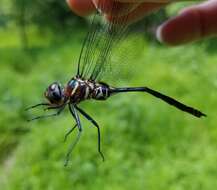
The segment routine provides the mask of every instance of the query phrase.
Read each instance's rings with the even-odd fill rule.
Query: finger
[[[73,12],[74,12],[78,15],[82,16],[86,16],[94,12],[95,11],[95,7],[93,3],[92,4],[92,0],[66,0],[67,2],[67,3]]]
[[[114,16],[120,16],[128,14],[130,12],[136,8],[139,4],[140,3],[122,3],[115,0],[93,0],[95,7],[105,14],[110,14]]]
[[[120,23],[124,21],[125,22],[129,24],[130,24],[137,21],[141,19],[145,16],[151,13],[152,12],[156,11],[168,4],[169,3],[141,3],[139,6],[127,15],[123,16],[116,17],[112,15],[107,15],[107,19],[111,22]]]
[[[128,2],[126,3],[145,3],[143,2],[150,3],[166,3],[176,1],[180,1],[178,0],[114,0],[120,2],[124,3]]]
[[[171,45],[177,45],[194,41],[207,37],[217,35],[217,1],[212,0],[202,4],[194,6],[188,8],[183,10],[179,15],[169,20],[159,27],[157,31],[157,37],[159,41],[164,42]]]

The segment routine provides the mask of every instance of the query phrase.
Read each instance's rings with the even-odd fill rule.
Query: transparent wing
[[[122,16],[116,21],[115,19],[110,22],[106,21],[103,16],[98,12],[93,16],[90,28],[84,41],[80,55],[78,63],[77,77],[78,76],[85,79],[95,80],[93,81],[98,80],[102,77],[104,72],[108,66],[112,51],[121,39],[125,36],[127,27],[127,22],[128,16]],[[116,10],[115,3],[114,4],[111,11]]]

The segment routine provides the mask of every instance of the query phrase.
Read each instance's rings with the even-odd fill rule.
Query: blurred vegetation
[[[65,84],[76,71],[76,65],[82,42],[86,32],[86,21],[70,13],[64,2],[51,0],[30,2],[22,0],[11,1],[1,0],[0,9],[0,97],[0,189],[4,190],[43,189],[106,189],[110,190],[145,189],[153,190],[166,189],[178,190],[191,189],[196,190],[201,189],[212,190],[217,188],[217,151],[216,106],[217,72],[216,68],[217,58],[216,49],[217,39],[212,39],[176,48],[168,48],[143,37],[146,33],[140,28],[141,36],[133,36],[121,44],[126,52],[121,51],[113,55],[114,68],[119,71],[112,72],[112,76],[105,81],[114,86],[141,86],[145,85],[170,95],[188,104],[199,108],[209,116],[204,119],[198,119],[177,110],[147,95],[139,93],[115,96],[104,102],[97,102],[91,101],[82,103],[81,106],[100,124],[102,133],[102,149],[106,158],[106,162],[102,162],[97,152],[97,134],[95,128],[91,127],[89,122],[82,118],[84,130],[81,140],[74,150],[68,168],[63,167],[66,152],[75,135],[71,135],[66,143],[63,143],[64,135],[73,126],[74,122],[67,109],[60,117],[28,123],[25,119],[44,113],[39,109],[28,113],[23,110],[28,106],[43,101],[43,91],[52,82],[58,80]],[[154,21],[150,17],[145,21],[147,30],[152,31],[152,27],[161,21],[162,17],[158,15],[153,15]],[[26,6],[24,34],[28,41],[23,40],[22,27],[22,18],[17,16],[23,5]],[[175,11],[179,5],[175,5],[160,13],[167,17]]]
[[[46,0],[42,1],[38,0],[36,0],[33,2],[26,0],[12,0],[12,10],[14,15],[18,22],[18,24],[23,25],[23,23],[30,24],[34,24],[38,26],[41,31],[45,28],[60,30],[65,26],[69,26],[78,25],[84,20],[73,14],[67,6],[65,2],[66,1]]]

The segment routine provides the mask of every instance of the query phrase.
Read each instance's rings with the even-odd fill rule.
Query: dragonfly
[[[67,165],[73,149],[78,142],[81,136],[83,127],[80,119],[80,115],[90,121],[95,128],[96,126],[98,137],[98,151],[104,162],[104,156],[101,150],[101,136],[99,124],[87,113],[79,106],[79,103],[87,100],[106,101],[110,96],[132,92],[138,92],[147,93],[184,112],[186,112],[194,116],[199,118],[206,115],[197,109],[184,104],[169,96],[145,86],[139,87],[117,87],[111,86],[101,80],[104,75],[110,60],[111,55],[114,48],[125,36],[128,26],[127,22],[128,20],[128,15],[121,16],[116,20],[110,18],[110,22],[106,21],[102,17],[101,11],[97,11],[91,22],[90,28],[83,43],[77,65],[77,72],[68,82],[64,87],[58,82],[54,82],[46,88],[44,95],[47,100],[46,102],[37,104],[26,109],[29,110],[41,106],[45,106],[44,110],[57,110],[54,114],[38,116],[29,120],[31,121],[60,115],[67,106],[75,122],[74,127],[69,130],[65,137],[65,141],[70,133],[71,134],[77,128],[77,135],[75,140],[71,145],[66,156],[65,166]],[[114,3],[111,12],[117,12],[117,7]]]

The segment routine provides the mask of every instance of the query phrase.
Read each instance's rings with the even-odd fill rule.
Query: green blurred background
[[[44,112],[39,110],[27,113],[23,110],[28,106],[42,101],[44,89],[52,82],[57,80],[65,83],[75,74],[77,62],[82,42],[88,28],[89,20],[77,17],[67,8],[65,1],[49,0],[40,1],[16,0],[1,0],[0,5],[0,190],[24,190],[95,189],[117,190],[144,189],[155,190],[217,189],[217,119],[216,114],[217,100],[216,96],[217,82],[217,42],[215,38],[180,47],[172,48],[160,45],[154,40],[153,32],[157,25],[168,17],[187,4],[175,4],[148,17],[143,21],[136,25],[136,29],[122,45],[126,48],[113,55],[114,66],[115,70],[105,81],[115,86],[142,86],[146,85],[176,98],[205,112],[209,117],[201,119],[194,118],[190,115],[183,113],[148,95],[139,93],[115,96],[104,102],[97,102],[91,101],[82,103],[81,107],[87,111],[101,126],[102,138],[102,149],[107,161],[103,162],[97,152],[97,132],[86,120],[82,119],[84,130],[81,140],[74,150],[68,167],[64,167],[64,161],[67,150],[75,135],[71,135],[66,143],[63,142],[64,136],[69,129],[75,124],[67,110],[59,117],[29,123],[25,120]]]

